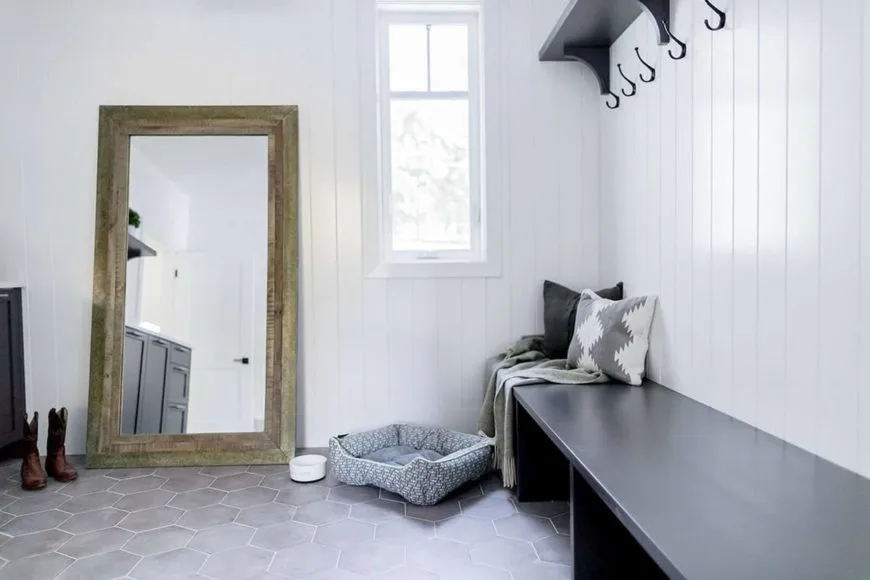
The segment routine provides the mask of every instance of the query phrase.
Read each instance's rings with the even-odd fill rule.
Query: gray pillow
[[[576,310],[581,294],[554,282],[546,280],[543,285],[544,313],[544,352],[550,359],[562,359],[566,358],[574,331]],[[595,293],[601,297],[620,301],[623,297],[623,283],[619,282],[616,286],[600,290]]]
[[[645,375],[645,364],[649,343],[649,334],[657,300],[655,296],[646,296],[614,301],[602,298],[591,291],[585,290],[578,301],[574,333],[567,356],[569,365],[586,370],[602,372],[612,379],[639,386]]]

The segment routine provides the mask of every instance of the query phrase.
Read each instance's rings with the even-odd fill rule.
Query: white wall
[[[579,64],[538,64],[536,52],[564,4],[563,0],[487,0],[488,122],[491,138],[489,192],[506,200],[504,273],[493,279],[367,279],[362,276],[361,185],[373,169],[363,164],[361,152],[376,146],[366,110],[361,109],[362,91],[374,89],[373,67],[362,59],[374,47],[372,0],[260,0],[256,2],[179,0],[83,0],[78,2],[11,0],[0,4],[0,196],[0,279],[24,279],[27,284],[27,391],[29,408],[44,411],[55,405],[68,405],[71,413],[70,452],[83,452],[88,384],[97,122],[99,104],[298,104],[301,111],[301,310],[299,430],[301,445],[325,445],[328,435],[405,419],[473,429],[482,390],[482,362],[486,356],[519,335],[541,329],[540,283],[547,276],[578,286],[598,283],[598,101],[591,76]]]
[[[870,476],[870,383],[864,366],[870,355],[870,228],[870,111],[865,111],[870,95],[870,4],[857,0],[733,0],[727,3],[729,23],[724,31],[709,33],[702,24],[710,14],[701,1],[677,0],[673,32],[689,40],[689,58],[674,63],[654,44],[648,19],[640,19],[613,47],[614,62],[637,63],[633,49],[638,44],[644,55],[656,61],[660,80],[645,86],[617,112],[603,113],[601,264],[605,279],[625,278],[628,292],[661,294],[650,360],[652,377],[692,397],[863,474]]]

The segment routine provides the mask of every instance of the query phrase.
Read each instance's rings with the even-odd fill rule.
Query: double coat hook
[[[646,68],[650,73],[649,78],[645,78],[641,72],[639,75],[640,80],[645,83],[649,83],[653,82],[656,78],[656,72],[655,68],[645,61],[641,55],[640,56],[639,47],[635,47],[634,49],[637,56],[640,61]]]
[[[709,30],[714,31],[720,30],[725,27],[726,23],[726,13],[718,8],[709,0],[705,0],[705,2],[711,10],[715,12],[719,18],[719,23],[715,26],[711,24],[709,19],[705,19],[705,25]]]
[[[626,97],[630,97],[635,95],[637,91],[637,84],[627,77],[623,71],[621,63],[620,62],[617,66],[619,72],[623,79],[628,82],[631,87],[631,92],[626,92],[625,88],[621,89],[622,94]]]
[[[677,55],[674,54],[673,49],[669,49],[668,53],[671,59],[676,60],[680,60],[686,57],[687,53],[687,44],[674,36],[665,20],[662,20],[662,23],[671,40],[673,40],[680,48],[680,53]]]
[[[615,109],[619,108],[620,104],[620,97],[611,91],[609,91],[609,96],[614,97],[612,98],[616,100],[613,103],[609,102],[606,103],[606,106],[610,109]]]

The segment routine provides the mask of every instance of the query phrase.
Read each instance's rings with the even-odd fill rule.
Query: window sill
[[[501,265],[493,260],[473,262],[439,261],[413,262],[382,262],[378,264],[366,274],[368,278],[497,278],[502,276]]]

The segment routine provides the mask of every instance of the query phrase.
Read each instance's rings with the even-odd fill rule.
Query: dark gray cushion
[[[577,305],[581,295],[577,292],[554,282],[546,280],[543,285],[544,313],[544,340],[545,354],[551,359],[565,359],[574,333]],[[600,297],[617,301],[623,299],[623,283],[619,282],[616,286],[599,290],[595,293]]]

